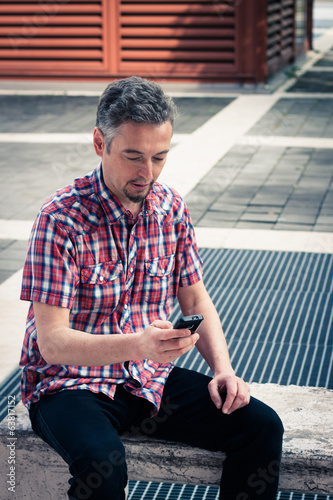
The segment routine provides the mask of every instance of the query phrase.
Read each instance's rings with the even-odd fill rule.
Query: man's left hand
[[[250,401],[250,387],[240,378],[231,373],[222,373],[214,377],[209,384],[208,387],[211,398],[213,402],[218,409],[222,408],[222,412],[225,414],[230,414],[234,411],[247,405]],[[224,403],[223,403],[221,395],[222,393],[226,393],[226,397]]]

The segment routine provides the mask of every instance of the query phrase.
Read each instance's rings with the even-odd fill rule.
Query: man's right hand
[[[196,343],[199,339],[199,333],[192,334],[188,329],[173,329],[173,325],[168,321],[156,320],[143,331],[139,338],[139,349],[141,354],[140,358],[145,359],[149,359],[161,363],[168,363],[173,361],[193,348]]]

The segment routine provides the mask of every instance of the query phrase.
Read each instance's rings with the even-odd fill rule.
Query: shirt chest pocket
[[[150,259],[145,262],[145,274],[144,297],[144,301],[159,302],[164,302],[168,299],[170,286],[175,263],[175,256],[173,253],[172,255]]]
[[[120,260],[101,263],[91,266],[83,267],[80,274],[80,308],[94,310],[95,312],[98,310],[100,311],[107,310],[109,314],[118,304],[121,294],[123,268]]]

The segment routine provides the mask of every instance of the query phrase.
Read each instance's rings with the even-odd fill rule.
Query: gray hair
[[[173,128],[177,112],[177,108],[171,97],[167,96],[158,84],[136,76],[116,81],[109,84],[100,97],[97,110],[96,125],[102,133],[106,141],[106,147],[108,153],[112,140],[116,135],[120,126],[127,122],[132,122],[140,124],[162,124],[169,120]]]

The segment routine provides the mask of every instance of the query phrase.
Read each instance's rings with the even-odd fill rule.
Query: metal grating
[[[219,500],[219,489],[216,487],[211,487],[195,486],[160,483],[156,483],[140,481],[139,482],[129,481],[129,493],[128,500]],[[304,494],[285,492],[278,492],[276,500],[333,500],[333,496]]]
[[[138,482],[129,481],[129,493],[128,500],[219,500],[219,489],[216,487],[209,487],[181,485],[161,483],[156,483],[140,481]],[[276,500],[332,500],[333,496],[304,494],[285,492],[278,492]]]
[[[332,348],[333,340],[333,255],[328,254],[233,250],[202,249],[201,253],[204,263],[205,283],[219,313],[225,332],[233,365],[238,375],[251,382],[305,385],[333,388],[333,374],[332,370],[333,354]],[[178,360],[176,364],[208,374],[211,370],[195,349]],[[173,312],[172,321],[180,314],[178,308]]]
[[[15,368],[9,376],[1,383],[0,388],[0,422],[7,416],[8,412],[8,396],[14,396],[17,403],[20,401],[20,391],[21,371],[19,368]]]

